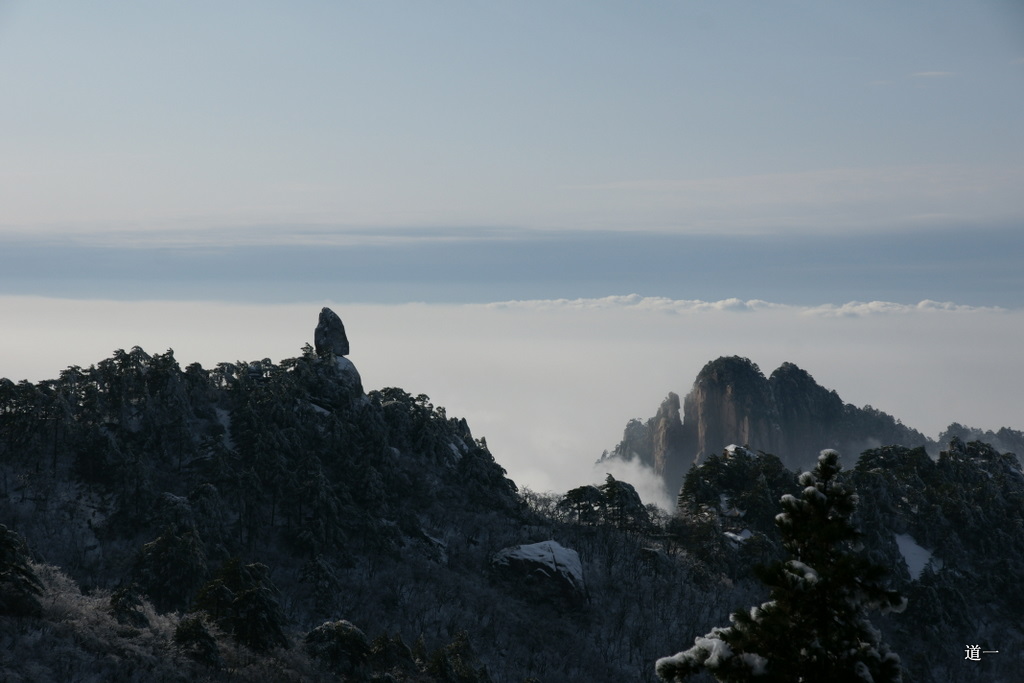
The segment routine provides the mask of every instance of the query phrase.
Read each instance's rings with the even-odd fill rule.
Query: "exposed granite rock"
[[[655,471],[669,486],[669,491],[677,490],[692,457],[690,446],[691,438],[680,416],[680,399],[676,393],[670,392],[660,405],[654,417],[644,422],[638,419],[629,420],[624,431],[622,440],[611,453],[605,453],[600,460],[617,459],[639,462]]]
[[[740,444],[776,455],[791,470],[802,470],[813,466],[818,453],[824,449],[834,449],[855,459],[865,449],[891,444],[913,447],[924,446],[937,452],[936,443],[888,415],[869,406],[859,408],[842,402],[838,394],[819,385],[810,374],[791,363],[784,363],[767,379],[757,365],[745,357],[732,356],[719,358],[706,364],[698,375],[690,392],[682,402],[682,417],[680,421],[678,395],[671,393],[660,406],[655,416],[646,422],[632,420],[627,424],[622,442],[602,459],[638,460],[662,476],[669,491],[676,491],[691,464],[720,451],[729,444]]]
[[[319,321],[314,334],[314,344],[316,353],[322,357],[332,353],[336,356],[345,356],[349,354],[350,350],[349,344],[342,321],[338,315],[328,307],[324,307],[320,312]]]
[[[680,400],[677,394],[670,392],[659,408],[654,418],[652,437],[652,458],[655,471],[667,481],[674,482],[681,479],[684,473],[685,466],[686,431],[680,415]]]
[[[727,444],[748,444],[772,453],[780,445],[779,417],[768,382],[756,364],[745,358],[733,356],[720,358],[706,364],[697,377],[691,391],[684,400],[684,423],[695,427],[695,441],[691,458],[697,460],[718,452]]]
[[[527,595],[542,600],[561,599],[571,605],[579,605],[587,596],[581,561],[576,551],[565,547],[553,540],[505,548],[494,555],[491,562],[493,568],[505,578],[514,582]]]
[[[334,368],[337,376],[340,380],[340,384],[348,389],[349,396],[354,399],[363,397],[364,393],[360,375],[356,367],[349,359],[337,356],[334,357]]]

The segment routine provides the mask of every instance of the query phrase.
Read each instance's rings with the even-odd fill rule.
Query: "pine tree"
[[[193,526],[179,530],[167,527],[157,539],[144,545],[137,553],[132,566],[131,577],[148,596],[159,611],[166,612],[185,608],[208,574],[204,544]]]
[[[851,520],[858,498],[840,479],[839,454],[832,450],[823,451],[814,470],[801,475],[802,496],[784,495],[781,500],[783,511],[776,518],[784,547],[793,558],[760,571],[762,580],[771,588],[770,600],[747,611],[736,611],[731,617],[732,626],[714,629],[707,635],[696,638],[693,648],[657,661],[656,672],[665,681],[681,681],[690,675],[707,669],[717,680],[731,683],[754,680],[766,682],[888,683],[901,681],[900,659],[891,652],[867,618],[869,610],[900,611],[906,601],[883,585],[885,570],[855,552],[859,535]]]
[[[605,483],[600,488],[606,502],[605,509],[606,519],[619,528],[642,528],[649,523],[649,515],[634,487],[627,482],[616,480],[611,474],[607,474]]]
[[[215,577],[200,590],[193,608],[193,612],[205,612],[212,621],[229,634],[239,643],[259,652],[265,652],[277,647],[288,648],[288,642],[283,630],[284,616],[275,596],[277,592],[269,577],[269,570],[265,565],[258,563],[243,565],[239,559],[233,557],[222,566]]]
[[[29,562],[28,551],[24,541],[19,534],[0,524],[0,615],[21,617],[26,616],[38,616],[42,610],[37,597],[43,594],[43,585],[37,577]]]

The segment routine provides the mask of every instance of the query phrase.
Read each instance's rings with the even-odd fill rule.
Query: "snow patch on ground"
[[[217,407],[215,409],[218,421],[223,427],[225,431],[222,437],[222,444],[227,451],[235,451],[235,445],[231,436],[231,419],[230,412],[225,409]]]
[[[917,580],[926,566],[932,559],[932,552],[924,548],[917,543],[913,537],[908,534],[894,534],[895,539],[900,552],[904,559],[912,579]]]
[[[456,462],[462,459],[463,451],[454,443],[449,441],[448,445],[452,452]]]

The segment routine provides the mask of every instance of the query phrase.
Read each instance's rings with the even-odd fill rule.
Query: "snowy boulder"
[[[491,562],[492,566],[499,575],[511,582],[527,596],[543,600],[559,599],[571,605],[578,605],[586,599],[587,595],[582,566],[578,553],[574,550],[566,548],[555,541],[551,540],[538,543],[515,546],[503,549],[494,555]]]
[[[336,356],[345,356],[349,354],[350,349],[344,326],[339,316],[328,307],[324,307],[320,313],[317,327],[315,329],[314,338],[315,352],[321,356],[326,356],[332,353]]]

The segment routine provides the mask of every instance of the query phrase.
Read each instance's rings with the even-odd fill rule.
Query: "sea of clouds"
[[[1024,310],[966,306],[943,302],[857,302],[803,307],[756,300],[699,301],[625,295],[596,298],[508,301],[485,304],[350,304],[328,300],[299,304],[266,305],[205,302],[76,300],[36,297],[0,297],[4,329],[0,339],[0,376],[34,381],[55,377],[68,365],[90,366],[118,349],[140,346],[152,354],[172,348],[180,364],[287,358],[298,354],[303,344],[311,341],[321,305],[331,306],[344,320],[352,346],[350,358],[360,370],[366,390],[396,385],[414,394],[425,393],[452,416],[466,417],[476,438],[485,437],[493,454],[520,486],[561,492],[578,485],[603,481],[606,471],[637,484],[648,502],[670,505],[671,496],[657,486],[650,474],[626,468],[593,467],[603,450],[615,447],[629,418],[650,418],[669,391],[685,395],[703,364],[722,355],[750,357],[767,375],[784,361],[794,362],[850,404],[875,406],[934,438],[953,420],[983,429],[1024,428],[1021,398],[1024,362],[1018,343],[1024,335]]]

